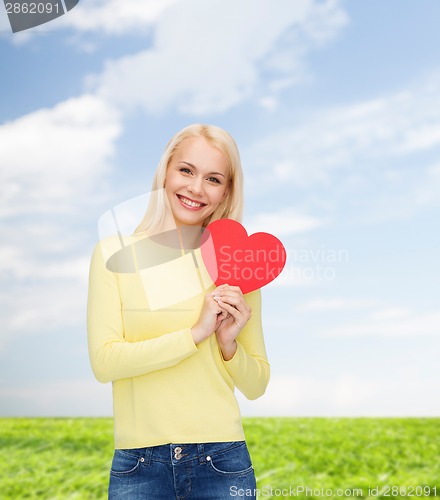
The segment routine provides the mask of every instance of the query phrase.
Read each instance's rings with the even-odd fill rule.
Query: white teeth
[[[182,197],[180,197],[180,200],[185,204],[192,207],[198,207],[203,206],[201,205],[203,204],[194,202]]]

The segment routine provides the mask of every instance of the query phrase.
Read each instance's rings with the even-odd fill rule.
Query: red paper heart
[[[230,285],[239,286],[244,294],[260,288],[274,280],[281,272],[285,265],[286,259],[286,251],[281,241],[271,234],[262,232],[255,233],[249,236],[243,226],[237,221],[230,219],[219,219],[209,224],[203,234],[201,249],[204,263],[210,275],[216,286],[227,283]]]

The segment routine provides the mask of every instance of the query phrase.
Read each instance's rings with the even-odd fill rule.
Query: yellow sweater
[[[188,298],[194,292],[197,282],[207,287],[209,280],[199,248],[182,258],[160,264],[149,269],[138,268],[139,254],[135,236],[125,240],[127,250],[134,255],[135,267],[110,263],[120,247],[117,238],[109,238],[98,243],[92,255],[89,279],[88,312],[88,341],[91,364],[97,380],[103,383],[112,382],[115,435],[115,448],[133,448],[172,443],[194,443],[244,440],[244,436],[238,404],[234,394],[235,386],[249,399],[256,399],[264,393],[269,380],[270,369],[266,354],[261,325],[261,296],[259,290],[246,295],[245,299],[252,309],[252,317],[237,337],[237,351],[229,362],[223,359],[214,334],[204,341],[195,346],[190,330],[198,318],[206,290],[200,286],[199,292]],[[158,283],[158,269],[162,272],[164,282]],[[152,297],[158,295],[157,303],[152,307]],[[176,302],[179,292],[184,300]],[[188,295],[186,282],[193,291]],[[174,286],[170,289],[170,278]],[[167,295],[170,303],[166,304]]]

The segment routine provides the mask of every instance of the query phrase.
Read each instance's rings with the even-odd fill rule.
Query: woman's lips
[[[177,196],[181,204],[181,205],[190,210],[197,211],[203,208],[207,204],[193,200],[182,195],[177,194]]]

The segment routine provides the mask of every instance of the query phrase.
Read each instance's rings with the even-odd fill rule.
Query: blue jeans
[[[255,499],[256,481],[250,457],[245,441],[231,442],[192,444],[169,444],[143,448],[115,450],[110,472],[109,493],[109,500],[222,500],[237,498]]]

